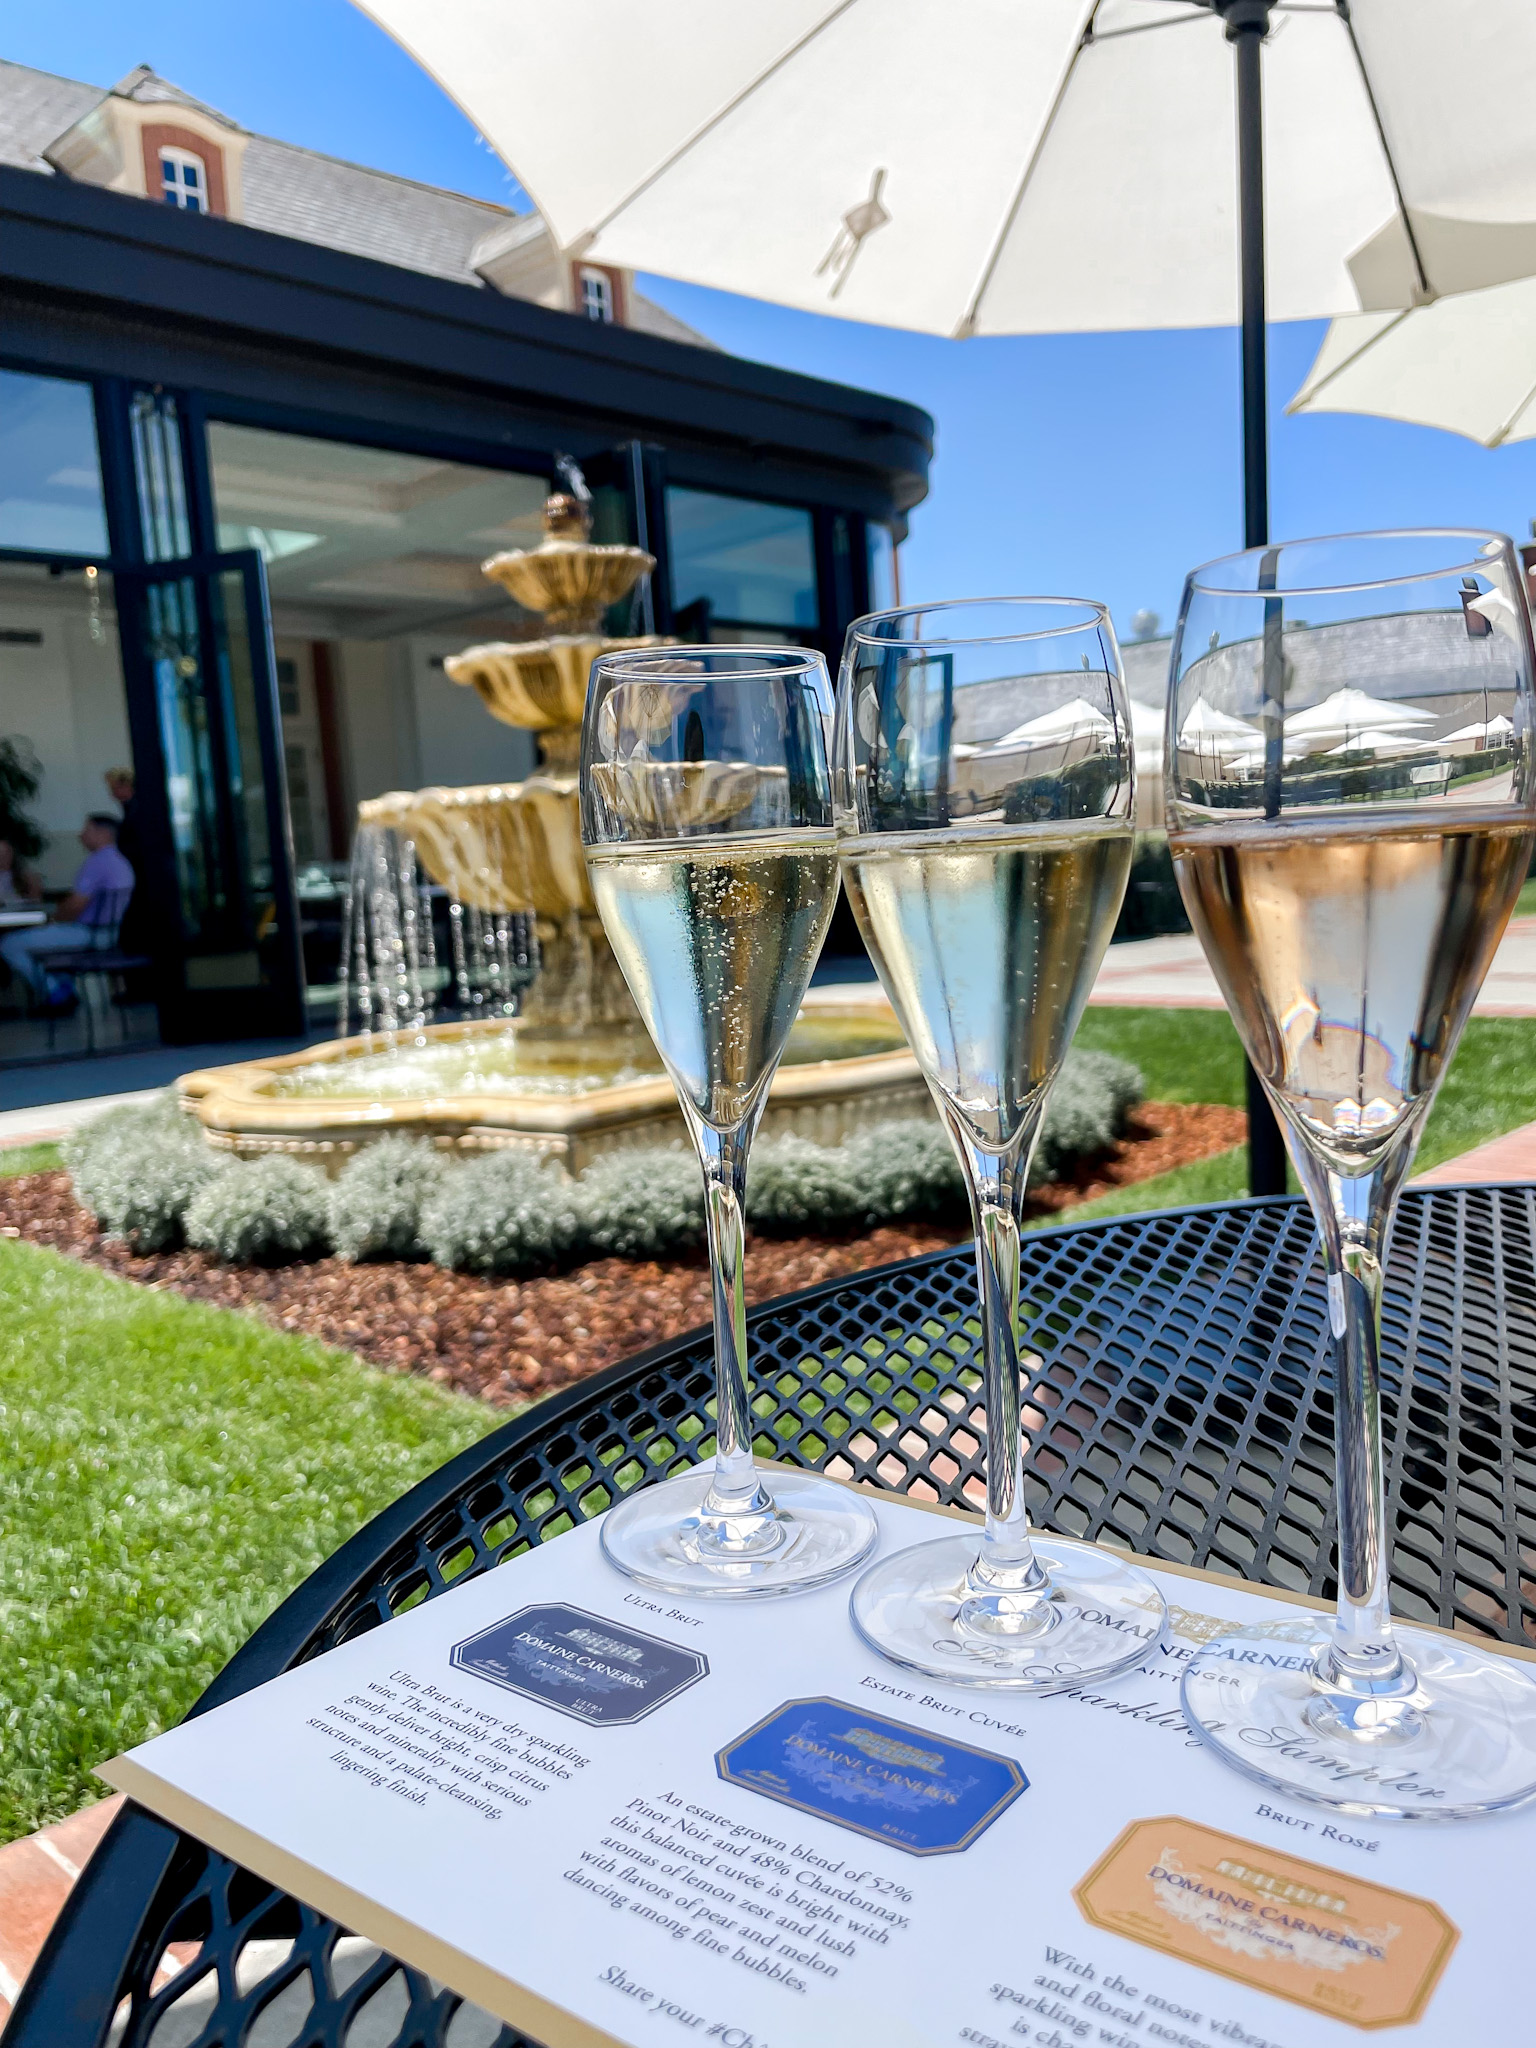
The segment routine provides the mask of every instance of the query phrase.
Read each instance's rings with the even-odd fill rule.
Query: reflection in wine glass
[[[715,1322],[717,1418],[715,1460],[632,1495],[604,1516],[601,1542],[610,1561],[640,1582],[672,1593],[743,1596],[789,1593],[825,1582],[862,1561],[878,1530],[869,1504],[832,1482],[785,1471],[768,1484],[754,1466],[743,1271],[745,1178],[752,1138],[832,914],[838,883],[826,741],[831,696],[822,657],[796,649],[706,648],[619,651],[594,663],[582,736],[581,783],[583,839],[595,900],[623,973],[674,1085],[703,1168]]]
[[[1536,777],[1531,756],[1533,652],[1519,569],[1509,542],[1482,533],[1366,534],[1255,550],[1201,568],[1189,578],[1172,657],[1166,764],[1168,823],[1183,896],[1254,1067],[1275,1107],[1321,1234],[1334,1347],[1338,1571],[1338,1618],[1287,1625],[1282,1655],[1270,1630],[1232,1633],[1207,1645],[1185,1672],[1183,1698],[1189,1720],[1229,1762],[1270,1786],[1356,1812],[1407,1815],[1472,1814],[1510,1805],[1536,1792],[1536,1681],[1519,1665],[1460,1640],[1393,1628],[1382,1468],[1380,1341],[1383,1270],[1396,1202],[1441,1079],[1529,866],[1536,828]]]
[[[839,847],[844,881],[871,954],[925,1076],[965,1172],[975,1224],[988,1441],[985,1530],[918,1546],[874,1565],[853,1589],[854,1625],[889,1658],[953,1683],[1033,1688],[1102,1675],[1145,1657],[1163,1628],[1164,1604],[1152,1579],[1108,1552],[1052,1536],[1031,1537],[1024,1503],[1018,1339],[1021,1216],[1029,1164],[1048,1096],[1090,990],[1122,902],[1132,850],[1133,738],[1115,638],[1102,606],[1069,599],[1021,599],[942,605],[862,619],[849,631],[839,685],[836,760]]]

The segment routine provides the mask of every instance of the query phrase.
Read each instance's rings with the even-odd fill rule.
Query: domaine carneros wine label
[[[1073,1897],[1093,1925],[1364,2029],[1403,2025],[1419,2019],[1458,1940],[1458,1929],[1433,1902],[1175,1816],[1131,1822],[1077,1887]],[[1065,1968],[1056,1995],[1113,2026],[1104,2006],[1130,2004],[1122,1977],[1119,1993],[1085,1983]],[[1179,2015],[1192,2024],[1203,2016],[1187,2008]],[[1317,1826],[1329,1824],[1320,1808]]]

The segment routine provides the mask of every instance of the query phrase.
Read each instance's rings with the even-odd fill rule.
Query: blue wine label
[[[786,1703],[716,1754],[720,1778],[918,1856],[953,1853],[968,1848],[1029,1785],[1024,1772],[1010,1759],[826,1698],[808,1698]]]
[[[628,1725],[639,1721],[708,1674],[708,1661],[702,1654],[572,1606],[554,1603],[530,1606],[451,1647],[452,1665],[594,1726]]]

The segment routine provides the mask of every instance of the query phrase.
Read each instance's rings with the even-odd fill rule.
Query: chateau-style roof
[[[0,60],[0,163],[57,176],[43,152],[112,94],[135,102],[186,106],[244,136],[242,220],[249,226],[483,289],[488,288],[470,260],[477,244],[491,231],[527,221],[534,237],[543,228],[537,217],[241,129],[235,121],[142,65],[109,90]],[[636,329],[699,346],[714,345],[640,293],[630,296],[630,324]]]

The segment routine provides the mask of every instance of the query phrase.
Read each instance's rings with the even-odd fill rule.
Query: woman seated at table
[[[27,985],[35,1002],[45,1009],[66,1009],[76,1000],[70,976],[50,974],[46,964],[49,954],[80,951],[102,943],[106,930],[115,936],[135,884],[134,871],[116,846],[118,819],[98,812],[89,816],[79,836],[86,853],[70,892],[59,903],[52,923],[11,932],[0,943],[0,957]]]
[[[18,858],[13,843],[6,837],[0,835],[0,908],[26,907],[40,900],[42,893],[42,879]]]

